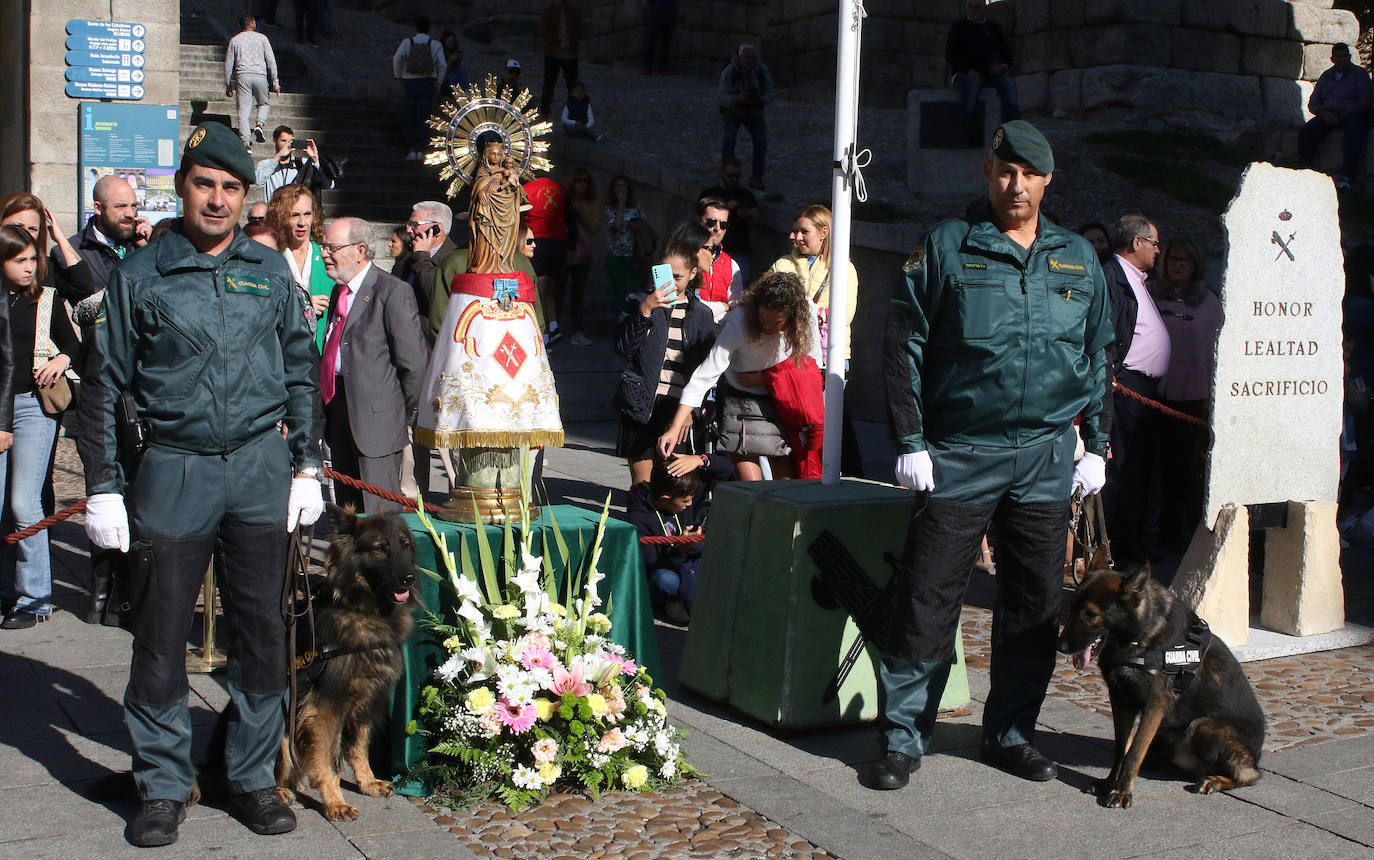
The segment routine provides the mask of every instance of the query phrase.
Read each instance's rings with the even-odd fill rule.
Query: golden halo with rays
[[[445,192],[449,199],[455,198],[462,186],[471,183],[480,156],[476,142],[484,132],[493,131],[501,137],[510,156],[516,160],[523,181],[532,178],[535,171],[550,171],[553,163],[544,155],[551,145],[545,138],[553,129],[552,122],[540,120],[537,108],[527,107],[532,99],[529,89],[524,89],[511,101],[499,96],[502,80],[490,73],[483,82],[467,91],[456,85],[451,88],[450,97],[428,121],[428,126],[437,133],[431,140],[423,164],[440,167],[440,180],[449,183]]]

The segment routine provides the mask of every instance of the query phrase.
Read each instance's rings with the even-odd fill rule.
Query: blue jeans
[[[649,575],[651,603],[659,611],[671,600],[680,600],[690,614],[693,608],[699,559],[694,559],[683,563],[681,570],[662,568],[651,571]]]
[[[1003,123],[1020,118],[1019,99],[1014,77],[1009,74],[983,76],[980,81],[967,74],[960,73],[954,76],[953,85],[960,95],[963,117],[963,128],[966,136],[977,136],[980,130],[976,126],[976,110],[978,95],[982,88],[993,88],[999,96],[1001,111],[1001,119]]]
[[[8,451],[0,455],[0,486],[7,486],[6,521],[16,530],[29,527],[43,518],[42,495],[58,422],[44,413],[35,394],[27,393],[14,396],[13,444]],[[45,531],[21,541],[13,548],[6,548],[0,583],[0,604],[43,616],[51,612],[52,583],[48,533]]]
[[[403,133],[407,144],[411,150],[420,151],[426,149],[427,139],[425,124],[428,119],[433,102],[436,88],[436,80],[433,76],[420,78],[406,78],[402,80],[404,96]]]
[[[727,158],[734,157],[738,132],[741,126],[747,130],[751,138],[752,148],[752,177],[762,180],[764,176],[767,141],[766,125],[763,115],[742,118],[730,112],[722,114],[724,129],[722,144],[722,162]]]

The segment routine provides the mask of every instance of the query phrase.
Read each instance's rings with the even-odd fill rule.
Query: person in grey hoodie
[[[276,61],[270,41],[266,36],[256,31],[256,19],[252,16],[244,16],[241,21],[243,29],[231,39],[226,50],[225,65],[226,95],[237,95],[238,133],[246,148],[251,151],[253,139],[264,142],[263,127],[267,121],[270,109],[269,88],[274,94],[281,91]],[[256,117],[250,132],[249,119],[256,106]]]

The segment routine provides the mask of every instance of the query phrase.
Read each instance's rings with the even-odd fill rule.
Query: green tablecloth
[[[632,656],[657,680],[659,673],[659,658],[646,577],[640,557],[637,530],[629,523],[607,518],[599,565],[605,576],[598,589],[613,625],[609,639],[626,647]],[[379,734],[390,739],[389,763],[392,774],[402,775],[426,757],[426,737],[406,735],[406,723],[418,717],[419,690],[447,656],[436,635],[419,623],[404,650],[405,671],[393,694],[388,730]],[[575,566],[580,566],[594,539],[599,512],[561,504],[545,511],[531,526],[551,530],[555,518]],[[417,583],[421,605],[450,616],[456,605],[452,589],[421,573]],[[413,513],[404,515],[415,536],[418,565],[443,574],[444,570],[435,557],[436,546]],[[460,551],[460,534],[467,533],[468,552],[478,567],[475,526],[435,520],[435,525],[455,555]],[[503,533],[501,526],[485,526],[487,538],[495,556],[499,557]],[[426,794],[424,785],[397,783],[397,791],[407,794]],[[535,537],[535,553],[539,552],[539,537]],[[514,530],[518,539],[519,525]]]

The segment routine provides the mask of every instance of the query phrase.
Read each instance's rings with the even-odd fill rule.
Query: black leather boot
[[[153,799],[143,801],[136,815],[127,825],[125,833],[127,841],[138,847],[155,847],[167,845],[176,841],[178,837],[178,827],[186,818],[186,805],[178,801],[167,799]]]

